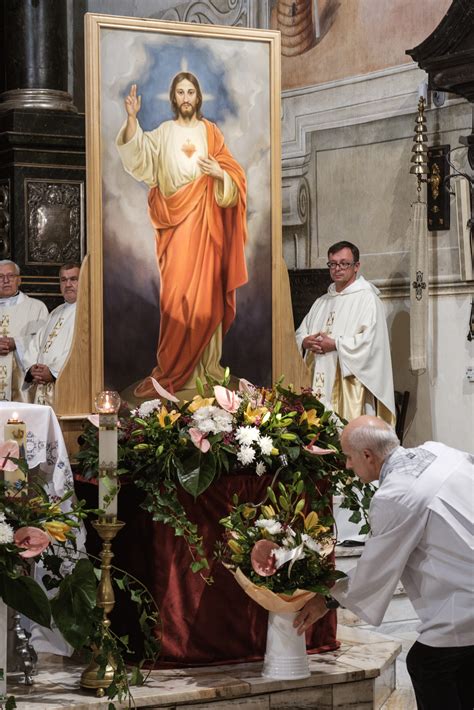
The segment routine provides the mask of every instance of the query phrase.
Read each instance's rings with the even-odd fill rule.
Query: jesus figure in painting
[[[150,218],[155,231],[157,261],[160,275],[160,330],[157,349],[157,364],[150,374],[171,391],[194,389],[196,378],[206,374],[221,380],[223,372],[220,363],[223,337],[234,321],[236,310],[236,289],[248,281],[244,250],[247,232],[246,221],[246,181],[244,171],[225,145],[223,134],[215,124],[205,119],[201,114],[202,94],[197,78],[189,72],[181,72],[174,77],[170,89],[170,100],[175,120],[166,121],[150,132],[143,132],[136,117],[141,107],[141,99],[134,84],[125,100],[127,118],[118,135],[116,142],[124,168],[129,174],[149,186],[148,205]],[[142,398],[154,396],[155,390],[149,375],[135,389],[135,395]]]

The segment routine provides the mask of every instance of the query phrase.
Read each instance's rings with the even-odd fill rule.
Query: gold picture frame
[[[242,365],[233,373],[254,381],[258,385],[268,385],[282,374],[298,385],[301,379],[300,359],[295,346],[287,271],[282,259],[280,97],[280,41],[278,32],[246,28],[182,23],[89,14],[85,16],[86,70],[87,217],[88,250],[91,257],[91,398],[105,387],[124,390],[115,380],[118,370],[128,372],[130,362],[141,354],[145,327],[136,322],[150,323],[152,295],[158,301],[156,284],[150,270],[149,246],[146,240],[143,212],[146,201],[146,189],[138,199],[136,181],[124,172],[113,140],[126,116],[122,102],[132,83],[138,83],[145,105],[162,106],[172,76],[184,68],[203,78],[204,113],[211,109],[210,119],[224,125],[223,131],[226,142],[246,172],[248,187],[248,238],[246,248],[250,287],[237,290],[237,317],[224,342],[223,366],[229,364],[224,343],[236,329],[230,348],[231,358],[240,353]],[[255,377],[256,365],[266,368],[264,378]],[[129,215],[140,201],[142,213],[139,217]],[[147,117],[157,122],[158,109],[153,108]]]

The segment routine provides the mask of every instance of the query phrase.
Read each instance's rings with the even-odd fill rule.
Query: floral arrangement
[[[150,512],[155,520],[172,526],[176,534],[184,537],[192,556],[191,569],[202,572],[208,565],[196,526],[189,520],[179,499],[181,489],[196,498],[221,474],[246,473],[257,476],[269,474],[285,483],[299,471],[309,509],[327,510],[333,494],[343,494],[344,506],[353,509],[353,520],[358,523],[368,505],[370,494],[356,478],[343,469],[339,444],[339,435],[343,422],[323,405],[310,389],[297,392],[279,382],[271,388],[258,388],[241,379],[237,392],[229,389],[230,374],[227,370],[222,383],[208,382],[206,388],[198,379],[197,386],[198,394],[190,401],[181,403],[154,380],[159,397],[131,410],[125,406],[119,413],[118,473],[145,491],[143,507]],[[96,478],[98,469],[98,440],[97,421],[93,418],[84,431],[82,447],[78,455],[82,476]]]
[[[320,515],[313,510],[309,511],[301,473],[297,472],[288,484],[278,483],[276,493],[271,487],[267,489],[267,503],[256,506],[234,500],[234,508],[221,522],[225,529],[225,544],[218,546],[217,557],[231,570],[241,572],[250,583],[261,586],[277,594],[291,595],[298,590],[303,590],[327,594],[334,581],[344,574],[335,570],[331,556],[335,542],[332,532],[332,518],[329,511]],[[242,584],[242,577],[240,573],[236,579]]]
[[[0,597],[6,605],[42,626],[50,628],[53,621],[67,642],[76,650],[83,650],[86,656],[94,657],[103,671],[112,658],[115,671],[114,681],[107,691],[109,698],[130,696],[130,685],[143,683],[144,679],[138,666],[129,673],[124,659],[131,651],[126,638],[117,638],[112,630],[103,625],[103,611],[97,604],[98,569],[89,556],[77,549],[77,538],[84,519],[97,510],[86,510],[83,502],[72,502],[72,490],[62,497],[51,500],[36,476],[35,481],[19,480],[14,483],[0,479]],[[154,635],[159,613],[150,595],[140,582],[124,572],[113,568],[116,583],[122,589],[129,592],[138,606],[146,660],[154,661],[159,653],[159,644]],[[27,463],[19,457],[18,444],[12,440],[0,444],[0,470],[13,471],[18,468],[25,474],[29,473]],[[40,563],[46,571],[40,585],[31,575],[31,563]],[[9,698],[6,707],[15,707],[13,698]],[[102,649],[101,658],[93,650],[98,648]]]

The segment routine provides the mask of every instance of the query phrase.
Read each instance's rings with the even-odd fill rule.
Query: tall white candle
[[[116,517],[118,500],[117,459],[118,448],[117,425],[118,421],[117,412],[120,405],[120,398],[117,392],[103,391],[96,399],[96,407],[99,413],[99,508],[104,511],[102,515],[106,517]]]

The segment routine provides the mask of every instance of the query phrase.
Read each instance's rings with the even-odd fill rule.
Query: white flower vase
[[[291,680],[307,678],[310,674],[306,647],[305,634],[299,635],[293,626],[293,622],[296,616],[296,612],[285,613],[269,612],[268,621],[266,649],[262,673],[263,677],[282,680]]]

